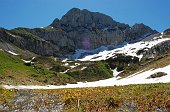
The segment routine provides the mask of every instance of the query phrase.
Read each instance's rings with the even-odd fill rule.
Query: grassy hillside
[[[46,57],[38,56],[32,61],[37,62],[33,65],[29,66],[24,65],[24,63],[21,59],[25,58],[24,57],[20,55],[18,56],[14,56],[10,54],[3,51],[0,51],[0,84],[12,84],[16,85],[20,84],[25,85],[33,85],[31,84],[40,85],[48,85],[46,84],[59,85],[69,83],[75,83],[78,81],[93,81],[110,78],[112,77],[112,72],[110,68],[110,66],[113,70],[116,66],[117,67],[121,70],[123,67],[123,72],[119,74],[120,76],[125,77],[142,70],[148,70],[150,69],[164,67],[170,64],[170,53],[168,52],[165,53],[152,59],[143,58],[140,63],[137,59],[130,57],[126,56],[128,57],[121,56],[111,60],[96,62],[82,62],[78,61],[70,62],[60,62],[62,61],[58,59],[57,58],[55,62],[53,57]],[[80,64],[72,69],[71,70],[71,66],[75,66],[76,64]],[[68,70],[68,72],[64,74],[60,73],[65,71]],[[69,65],[64,65],[67,64]]]
[[[39,111],[43,106],[44,111],[49,109],[50,112],[53,108],[51,105],[58,105],[57,101],[59,102],[60,106],[64,112],[118,112],[123,111],[123,112],[127,111],[132,112],[169,112],[170,108],[170,83],[166,84],[152,84],[121,86],[108,87],[88,88],[67,89],[49,90],[6,90],[0,89],[1,94],[0,95],[0,110],[4,106],[5,109],[5,106],[7,111],[12,110],[22,110],[27,107],[29,107],[34,110]],[[22,100],[18,103],[13,103],[16,101],[21,98],[22,95]],[[24,103],[24,105],[20,105],[20,103]],[[34,104],[33,102],[34,99]]]
[[[0,84],[22,85],[59,85],[69,83],[75,83],[78,81],[94,81],[108,78],[112,77],[112,73],[107,63],[103,62],[70,62],[68,66],[64,66],[65,63],[64,63],[57,59],[56,58],[55,62],[53,57],[47,57],[37,56],[33,61],[36,63],[30,66],[26,66],[22,60],[23,56],[14,56],[4,51],[0,51]],[[77,63],[81,64],[73,69],[71,69],[70,70],[71,66],[75,66],[76,63]],[[64,74],[59,72],[62,72],[66,70],[69,69],[67,73]],[[80,70],[84,67],[88,67],[83,70]]]
[[[21,38],[22,37],[27,38],[40,39],[39,37],[32,34],[27,31],[29,29],[25,28],[14,28],[16,29],[8,30],[8,32],[14,34],[16,38]]]
[[[11,84],[18,85],[16,84],[30,85],[34,84],[35,85],[54,84],[60,84],[71,83],[75,83],[75,80],[69,76],[65,74],[62,74],[57,72],[51,71],[46,67],[40,64],[35,64],[31,66],[26,66],[23,61],[19,59],[19,58],[15,56],[11,56],[11,55],[2,51],[0,51],[0,83],[3,84]]]
[[[99,61],[101,62],[81,62],[83,66],[81,68],[79,67],[70,71],[69,70],[67,74],[72,77],[78,81],[94,81],[98,80],[105,79],[113,77],[112,72],[110,69],[109,65],[105,62],[103,61]],[[83,67],[87,67],[86,68],[82,70]]]

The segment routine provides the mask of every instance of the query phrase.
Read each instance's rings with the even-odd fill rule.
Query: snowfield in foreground
[[[152,69],[147,71],[141,72],[143,71],[134,74],[125,78],[121,79],[115,77],[108,79],[92,82],[79,82],[76,84],[70,84],[58,86],[53,85],[41,86],[33,85],[35,86],[28,86],[22,85],[18,86],[6,85],[2,85],[3,88],[10,89],[52,89],[69,88],[75,88],[92,87],[100,87],[111,86],[118,85],[116,86],[123,85],[137,84],[141,84],[158,83],[166,83],[170,82],[170,65],[167,66],[162,68],[154,69]],[[160,77],[156,78],[152,78],[148,79],[149,76],[158,72],[162,72],[167,73],[167,75]]]

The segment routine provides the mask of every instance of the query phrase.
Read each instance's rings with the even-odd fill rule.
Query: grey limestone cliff
[[[101,13],[97,12],[91,12],[85,9],[81,10],[77,8],[73,8],[64,15],[61,19],[57,19],[57,17],[49,26],[42,28],[36,28],[32,29],[26,28],[19,28],[11,30],[5,30],[7,31],[1,30],[0,33],[1,39],[8,41],[14,44],[19,48],[28,50],[37,54],[51,56],[61,56],[65,54],[68,54],[75,51],[77,49],[87,49],[85,50],[94,49],[104,45],[117,45],[123,43],[124,41],[129,42],[141,39],[153,34],[157,33],[157,31],[153,30],[149,27],[143,24],[136,24],[132,26],[132,27],[126,24],[117,22],[111,18],[111,17]],[[17,37],[10,36],[14,35]],[[7,33],[8,31],[11,35]]]
[[[56,19],[55,19],[51,25],[49,25],[57,29],[61,29],[65,32],[67,33],[68,38],[72,40],[74,42],[75,48],[86,49],[93,49],[101,46],[102,45],[117,45],[125,41],[132,41],[137,39],[147,37],[145,36],[151,35],[157,33],[157,31],[153,30],[149,27],[143,24],[136,24],[131,27],[129,25],[117,22],[110,17],[101,13],[95,12],[91,12],[87,10],[86,9],[82,10],[75,8],[73,8],[64,15],[61,19],[62,20]]]

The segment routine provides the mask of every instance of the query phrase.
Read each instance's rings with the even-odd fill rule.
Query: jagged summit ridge
[[[101,13],[97,12],[91,12],[86,9],[81,10],[77,8],[74,8],[70,10],[60,19],[62,20],[57,19],[56,18],[50,26],[54,28],[61,29],[68,34],[68,38],[74,41],[76,50],[77,48],[84,49],[94,49],[103,45],[116,45],[120,44],[125,41],[131,41],[136,40],[140,38],[145,38],[146,36],[154,34],[158,32],[143,24],[136,24],[131,27],[129,25],[122,23],[120,23],[112,19],[111,17]],[[84,44],[85,43],[81,42],[85,40],[89,40],[86,43],[90,44],[88,46],[84,46]]]
[[[26,49],[33,52],[37,54],[51,56],[62,56],[73,52],[77,49],[91,50],[94,49],[98,48],[102,46],[112,45],[112,46],[121,44],[124,42],[130,42],[134,41],[139,40],[153,34],[158,33],[158,32],[143,24],[136,24],[132,26],[132,27],[126,24],[118,22],[114,20],[109,16],[106,15],[98,12],[93,12],[89,11],[86,9],[81,10],[77,8],[74,8],[70,10],[60,19],[56,19],[49,26],[42,28],[36,28],[32,29],[26,28],[14,29],[5,34],[3,34],[3,40],[12,42],[12,44],[15,40],[15,43],[14,43],[17,47],[21,47],[22,45],[22,49]],[[19,39],[15,38],[10,35],[15,35],[15,37],[20,37]],[[33,48],[27,46],[26,44],[34,46]],[[40,52],[39,51],[38,49],[43,49],[41,48],[46,49]],[[46,51],[50,48],[50,52]],[[27,41],[28,39],[29,37],[29,41]]]
[[[118,26],[123,28],[124,27],[129,27],[129,25],[117,22],[111,18],[111,17],[101,13],[97,12],[91,12],[86,9],[81,10],[77,8],[73,8],[70,10],[62,17],[60,21],[58,20],[60,19],[55,19],[51,25],[50,26],[57,28],[57,27],[62,26],[68,26],[73,28],[77,27],[81,27],[90,28],[88,29],[95,27],[99,29],[101,29],[107,27],[114,27]],[[61,22],[60,23],[60,24],[57,23]]]

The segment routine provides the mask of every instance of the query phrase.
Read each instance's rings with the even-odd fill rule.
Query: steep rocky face
[[[32,29],[26,30],[29,32],[39,37],[44,40],[49,42],[58,47],[59,50],[61,54],[66,54],[74,51],[75,49],[75,45],[74,41],[69,38],[67,33],[63,31],[60,29],[44,28],[43,29],[39,28],[34,28],[36,29]]]
[[[55,45],[49,42],[45,41],[40,38],[36,38],[31,35],[26,34],[26,32],[24,32],[24,35],[21,35],[21,31],[22,33],[21,29],[18,34],[13,32],[13,33],[4,29],[0,29],[0,40],[6,42],[10,43],[24,50],[28,50],[37,54],[47,56],[59,56],[62,54],[60,53],[59,52],[59,48]]]
[[[8,41],[14,44],[22,49],[26,49],[31,51],[37,54],[51,56],[51,55],[55,56],[59,56],[63,55],[68,54],[75,51],[77,49],[87,49],[85,50],[94,49],[100,47],[104,45],[117,45],[122,43],[125,41],[129,42],[143,38],[144,38],[149,35],[151,35],[157,33],[157,31],[153,30],[149,27],[143,24],[135,24],[134,26],[130,27],[129,25],[117,22],[107,15],[96,12],[91,12],[87,10],[86,9],[82,10],[75,8],[74,8],[69,11],[59,20],[60,19],[55,19],[49,27],[31,29],[25,28],[15,29],[8,31],[12,34],[12,35],[11,35],[2,31],[0,33],[2,39],[3,37],[3,40]],[[15,38],[13,35],[16,35],[17,38]]]
[[[75,48],[84,49],[93,49],[101,46],[102,45],[117,45],[125,41],[129,42],[135,40],[146,37],[146,36],[151,35],[157,33],[157,31],[153,30],[149,27],[143,24],[135,24],[134,26],[130,27],[129,25],[121,23],[115,21],[110,17],[106,15],[96,12],[91,12],[87,10],[86,9],[82,10],[75,8],[73,8],[60,19],[62,20],[56,19],[53,22],[50,26],[51,26],[57,29],[61,29],[67,33],[68,34],[68,38],[72,40],[75,44]]]
[[[122,27],[128,27],[128,25],[123,24],[119,23],[115,21],[110,17],[106,15],[96,12],[91,12],[87,10],[86,9],[82,10],[75,8],[72,9],[65,14],[61,19],[61,25],[65,27],[67,31],[68,29],[68,27],[73,30],[74,30],[74,28],[80,27],[84,27],[88,29],[96,28],[101,29],[105,28],[106,27],[111,27],[120,26],[122,25]]]
[[[141,23],[142,24],[136,24],[134,25],[130,28],[125,30],[126,41],[132,41],[137,39],[144,38],[150,35],[154,35],[152,34],[159,33],[157,31],[153,30],[149,27]]]

